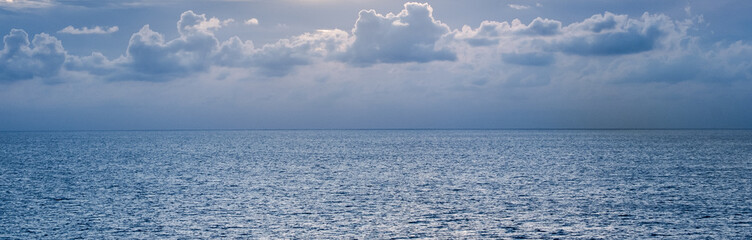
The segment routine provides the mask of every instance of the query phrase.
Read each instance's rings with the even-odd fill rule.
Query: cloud
[[[215,35],[216,31],[234,22],[232,18],[224,20],[189,11],[182,13],[177,23],[178,36],[170,40],[147,24],[131,36],[125,53],[120,57],[109,59],[102,54],[95,52],[87,56],[67,55],[59,40],[45,34],[38,34],[40,44],[11,44],[18,39],[29,39],[15,30],[7,38],[3,56],[3,76],[8,79],[28,79],[37,76],[53,76],[62,69],[109,80],[168,81],[210,71],[214,68],[233,69],[246,72],[250,77],[284,77],[305,66],[325,63],[340,64],[350,67],[370,67],[377,64],[434,63],[462,72],[487,82],[489,78],[508,82],[535,71],[535,79],[528,81],[538,85],[549,82],[549,74],[582,74],[595,72],[602,75],[601,79],[625,79],[617,81],[633,81],[626,75],[643,76],[639,79],[668,79],[664,82],[678,82],[712,75],[706,70],[669,77],[669,73],[685,67],[694,68],[708,64],[713,57],[721,54],[721,50],[711,52],[691,49],[696,47],[687,34],[688,23],[673,20],[664,15],[647,13],[637,18],[605,12],[564,26],[560,21],[539,17],[526,24],[517,19],[508,22],[482,21],[477,29],[467,26],[453,30],[433,17],[433,10],[428,4],[406,3],[399,13],[380,14],[373,10],[361,10],[351,32],[335,29],[319,30],[257,46],[253,42],[233,36],[221,42]],[[714,67],[733,73],[724,75],[727,79],[749,76],[749,62],[737,61]],[[75,31],[96,31],[105,29],[101,27],[76,29],[69,25]],[[572,65],[573,63],[590,61],[590,64]],[[42,52],[56,53],[43,58]],[[730,58],[740,54],[723,53]],[[506,72],[508,67],[515,67],[514,72]],[[40,42],[56,43],[50,47]],[[17,56],[10,52],[24,52]],[[718,62],[726,58],[714,58]],[[30,66],[44,66],[35,69]]]
[[[330,56],[341,54],[345,51],[346,44],[349,40],[349,35],[344,31],[335,29],[333,30],[320,30],[314,33],[308,33],[289,39],[283,39],[274,44],[265,45],[251,56],[251,64],[260,68],[263,75],[270,76],[283,76],[292,71],[293,67],[301,65],[308,65],[315,59],[325,59]]]
[[[531,7],[531,5],[513,4],[508,4],[507,6],[513,9],[518,10],[523,10],[530,9]],[[535,7],[542,7],[544,6],[540,3],[535,3]]]
[[[308,33],[288,39],[283,39],[271,44],[267,44],[259,48],[254,48],[252,41],[242,41],[239,37],[234,37],[222,43],[213,58],[218,65],[230,67],[257,67],[262,75],[267,76],[278,77],[286,75],[293,70],[293,67],[310,64],[316,59],[324,60],[331,55],[341,54],[345,49],[349,36],[345,31],[335,29],[333,30],[320,30],[313,33]]]
[[[196,72],[204,71],[214,64],[212,58],[219,45],[218,41],[212,32],[228,24],[233,21],[230,19],[222,21],[216,18],[208,18],[203,14],[197,14],[192,11],[187,11],[181,14],[180,19],[177,23],[179,37],[168,41],[162,34],[152,30],[148,24],[132,35],[128,44],[125,55],[115,59],[110,60],[98,53],[94,53],[90,56],[82,57],[70,56],[67,65],[71,70],[88,72],[97,75],[102,75],[110,80],[167,81],[178,77],[187,76]]]
[[[679,26],[672,20],[664,15],[643,14],[640,18],[630,18],[626,15],[618,15],[608,12],[602,14],[597,14],[583,21],[573,23],[565,27],[559,21],[540,18],[534,19],[531,23],[526,25],[515,19],[511,23],[505,22],[485,21],[476,29],[466,26],[453,32],[453,37],[474,46],[485,46],[503,44],[508,46],[525,47],[524,51],[559,52],[567,54],[585,56],[603,56],[633,54],[652,50],[661,46],[662,40],[675,40],[683,38],[686,34],[683,26]]]
[[[518,10],[530,9],[529,8],[531,7],[526,5],[512,4],[507,5],[511,8]]]
[[[87,71],[93,74],[103,74],[114,80],[164,81],[189,75],[193,73],[206,71],[213,66],[237,68],[255,68],[261,76],[278,77],[287,75],[297,66],[308,65],[318,61],[340,61],[359,66],[366,66],[379,63],[426,62],[442,60],[454,61],[457,56],[446,48],[439,47],[437,42],[449,32],[449,27],[433,18],[431,7],[427,4],[407,3],[404,10],[398,14],[381,15],[372,10],[361,12],[351,35],[344,31],[336,29],[318,31],[304,34],[257,47],[252,42],[233,37],[223,42],[217,39],[213,32],[230,23],[232,19],[222,21],[217,18],[208,18],[203,14],[197,14],[192,11],[182,13],[177,25],[179,37],[172,40],[166,40],[162,34],[151,29],[149,25],[145,25],[140,31],[132,35],[125,56],[111,60],[105,58],[100,54],[83,57],[71,57],[67,66],[76,71]]]
[[[403,10],[397,14],[390,13],[386,15],[377,14],[375,10],[362,10],[352,32],[354,39],[343,58],[347,62],[357,65],[366,66],[378,63],[426,62],[437,61],[452,61],[456,60],[456,54],[448,49],[439,47],[436,43],[446,34],[450,32],[448,26],[434,19],[432,14],[433,10],[428,4],[412,3],[406,3]]]
[[[596,15],[582,22],[570,24],[566,30],[569,34],[564,38],[555,43],[554,47],[565,53],[580,55],[616,55],[637,53],[651,50],[657,47],[660,39],[672,33],[676,33],[681,34],[671,19],[664,15],[653,15],[646,13],[642,15],[640,19],[631,19],[624,15],[617,15],[607,12],[602,15]]]
[[[64,6],[70,6],[90,8],[124,8],[149,6],[164,4],[166,3],[164,1],[142,0],[98,0],[94,1],[88,0],[0,0],[0,8],[12,10],[37,9]]]
[[[119,30],[118,26],[106,27],[95,26],[94,28],[82,27],[84,28],[76,28],[72,26],[67,26],[67,27],[57,32],[60,33],[73,34],[77,35],[80,34],[108,34],[116,32]]]
[[[137,72],[156,75],[167,74],[176,74],[180,75],[202,70],[207,68],[207,57],[217,43],[216,39],[213,35],[205,34],[199,28],[181,31],[181,37],[165,43],[163,35],[150,29],[149,25],[146,25],[138,32],[131,37],[127,51],[128,65]]]
[[[203,14],[198,14],[192,11],[182,13],[177,25],[179,37],[171,40],[166,40],[163,34],[154,31],[148,24],[132,35],[124,56],[111,60],[98,53],[83,57],[72,56],[66,65],[70,70],[87,72],[97,75],[102,75],[111,80],[166,81],[204,71],[214,66],[237,68],[256,68],[261,75],[275,77],[287,75],[296,66],[310,64],[315,59],[323,59],[333,52],[344,52],[344,44],[348,42],[349,34],[340,30],[325,30],[305,34],[288,39],[284,39],[256,48],[251,41],[244,41],[236,36],[220,43],[213,32],[232,22],[232,19],[222,20],[215,18],[208,18]]]
[[[402,10],[393,14],[362,11],[347,29],[322,29],[260,44],[241,37],[227,37],[228,24],[243,24],[248,17],[233,20],[186,11],[169,24],[172,30],[162,28],[163,23],[153,23],[129,33],[121,46],[110,47],[126,49],[119,54],[107,55],[96,52],[81,55],[67,54],[60,41],[44,33],[11,30],[0,49],[0,102],[4,117],[21,114],[28,109],[40,112],[52,111],[43,119],[56,119],[60,116],[76,119],[83,128],[88,128],[89,116],[112,116],[100,128],[133,128],[132,122],[143,122],[139,127],[177,127],[195,128],[208,126],[243,127],[380,127],[425,127],[441,118],[439,127],[515,127],[507,121],[517,122],[524,127],[643,127],[663,126],[639,123],[657,119],[664,122],[683,121],[693,116],[724,115],[732,111],[715,112],[728,106],[750,119],[745,103],[750,102],[749,91],[752,86],[752,44],[742,41],[713,44],[711,40],[692,34],[710,34],[688,22],[696,19],[673,19],[660,14],[624,15],[606,12],[576,19],[548,19],[542,16],[525,21],[485,21],[453,30],[434,17],[428,4],[407,3]],[[249,34],[265,40],[265,29],[245,26]],[[608,116],[607,125],[594,124],[587,116]],[[49,79],[64,79],[64,84],[46,85]],[[35,117],[17,117],[19,124]],[[654,118],[648,116],[651,112],[664,114]],[[228,119],[236,121],[238,125],[227,125]],[[628,123],[609,125],[614,120]],[[321,123],[311,125],[311,119]]]
[[[537,17],[525,28],[518,30],[518,33],[532,35],[547,36],[559,34],[561,31],[561,26],[562,26],[561,22],[555,20],[545,19]]]
[[[115,74],[120,74],[124,71],[118,68],[114,63],[101,53],[97,52],[93,52],[90,56],[82,56],[68,55],[65,62],[64,66],[66,70],[73,71],[80,71],[99,76],[111,76]]]
[[[253,42],[249,40],[243,41],[239,37],[235,36],[226,41],[221,43],[217,50],[214,58],[217,64],[225,66],[238,67],[251,66],[251,61],[250,56],[254,54],[257,51],[254,46]]]
[[[473,46],[482,46],[497,45],[502,38],[507,42],[513,42],[525,40],[531,37],[546,36],[550,36],[560,34],[562,26],[561,22],[554,20],[537,17],[527,25],[522,23],[519,19],[515,19],[510,22],[482,21],[478,28],[474,29],[466,25],[459,30],[452,31],[452,37],[457,40],[463,41]]]
[[[526,25],[517,20],[506,22],[484,21],[476,29],[466,26],[452,32],[452,38],[458,43],[463,43],[468,46],[454,45],[453,49],[465,56],[463,60],[471,70],[468,75],[479,73],[493,75],[506,82],[515,81],[523,76],[548,72],[553,76],[570,81],[595,81],[613,83],[666,83],[673,84],[690,81],[707,83],[722,82],[732,82],[745,79],[752,79],[752,64],[742,56],[750,49],[749,44],[739,42],[725,47],[721,46],[711,49],[702,46],[695,37],[688,34],[687,29],[692,28],[692,23],[702,21],[696,18],[681,20],[674,20],[663,14],[645,14],[635,17],[605,12],[565,26],[555,20],[538,18]],[[497,58],[504,64],[524,66],[534,66],[536,70],[512,68],[494,63]]]
[[[627,15],[618,15],[608,12],[603,13],[605,14],[598,14],[594,15],[587,19],[581,22],[576,22],[571,24],[567,27],[569,31],[581,31],[587,33],[591,32],[594,33],[600,33],[604,31],[615,30],[619,28],[623,29],[630,20]]]
[[[126,53],[125,59],[121,60],[120,65],[138,74],[143,74],[142,80],[165,80],[171,77],[184,76],[193,72],[206,70],[211,63],[210,59],[219,42],[214,35],[213,31],[222,27],[222,21],[216,18],[208,18],[203,14],[197,14],[192,11],[183,12],[177,24],[178,31],[180,35],[178,38],[165,42],[163,35],[150,29],[150,25],[145,25],[140,31],[132,35]]]
[[[532,66],[550,66],[556,59],[552,53],[558,52],[575,55],[619,55],[651,50],[659,39],[675,29],[666,16],[645,14],[639,19],[630,19],[626,15],[600,14],[565,27],[559,21],[537,17],[527,25],[516,19],[510,22],[485,21],[476,29],[465,26],[460,30],[450,31],[450,27],[433,18],[433,10],[428,4],[406,3],[400,13],[379,14],[372,10],[361,10],[351,34],[340,30],[326,30],[309,33],[257,47],[251,42],[234,37],[220,43],[213,32],[231,23],[232,19],[222,20],[189,11],[183,12],[177,24],[179,37],[169,41],[146,25],[131,37],[126,53],[123,57],[111,60],[105,58],[100,54],[83,57],[69,57],[69,67],[73,70],[108,75],[110,79],[127,80],[164,81],[204,71],[213,66],[240,68],[256,68],[261,75],[277,77],[290,73],[297,66],[312,64],[316,61],[340,61],[357,66],[368,66],[379,63],[392,63],[446,61],[457,60],[456,51],[463,51],[450,45],[457,40],[468,43],[475,48],[502,44],[511,47],[499,52],[502,62],[509,64]]]
[[[207,35],[213,35],[213,31],[222,27],[226,26],[230,23],[234,22],[234,19],[220,20],[214,17],[207,19],[205,14],[197,14],[190,10],[181,14],[180,19],[177,24],[178,24],[178,30],[182,37],[195,35],[199,33]]]
[[[250,18],[243,22],[247,25],[258,25],[259,23],[258,19],[256,18]]]
[[[0,3],[0,8],[4,9],[13,10],[35,9],[38,8],[47,8],[55,5],[55,1],[49,0],[2,0]]]
[[[3,37],[4,47],[0,53],[0,81],[13,81],[33,78],[36,77],[51,77],[57,74],[61,69],[66,57],[66,53],[59,40],[45,33],[37,34],[30,43],[28,35],[24,30],[16,29],[12,29],[9,34]]]

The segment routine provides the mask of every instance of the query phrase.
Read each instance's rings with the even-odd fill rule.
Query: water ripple
[[[401,239],[422,238],[549,239],[740,238],[752,238],[752,131],[197,131],[129,132],[0,132],[0,239],[123,238],[205,238]]]

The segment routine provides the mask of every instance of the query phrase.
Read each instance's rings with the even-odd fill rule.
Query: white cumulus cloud
[[[0,53],[0,82],[7,81],[14,81],[39,77],[51,77],[57,74],[60,70],[66,58],[66,53],[60,41],[54,37],[45,33],[37,34],[30,43],[28,35],[24,30],[18,29],[12,29],[9,34],[3,37],[4,47]]]
[[[258,25],[259,23],[258,19],[256,18],[249,18],[251,19],[247,19],[244,23],[247,25]]]
[[[352,32],[355,38],[344,57],[346,61],[358,65],[368,65],[379,63],[426,62],[445,60],[452,61],[456,59],[456,54],[449,50],[436,44],[446,34],[450,32],[449,26],[433,18],[433,8],[425,3],[416,3],[412,2],[404,4],[404,9],[398,14],[389,13],[385,15],[379,14],[374,10],[366,10],[360,11],[358,19]]]

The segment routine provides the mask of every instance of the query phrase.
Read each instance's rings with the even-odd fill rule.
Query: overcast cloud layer
[[[75,129],[295,128],[748,128],[752,125],[752,47],[748,39],[717,39],[713,23],[687,5],[673,13],[649,12],[633,15],[610,11],[595,12],[575,20],[560,20],[543,15],[529,19],[488,20],[451,27],[434,13],[453,9],[435,9],[430,4],[409,2],[396,12],[382,12],[370,8],[353,13],[348,29],[314,27],[301,33],[260,44],[240,35],[264,35],[275,29],[283,31],[292,24],[273,23],[255,15],[207,14],[198,9],[184,11],[172,20],[174,29],[162,28],[171,24],[149,21],[125,39],[116,23],[70,21],[53,33],[27,30],[23,21],[5,30],[0,58],[0,130]],[[21,18],[29,14],[47,14],[43,10],[57,5],[81,11],[118,8],[136,9],[154,7],[152,2],[111,2],[18,1],[1,3],[4,19]],[[67,41],[104,41],[113,39],[103,53],[92,48],[87,55],[85,46],[66,51]],[[510,2],[499,6],[512,11],[542,11],[549,3]]]

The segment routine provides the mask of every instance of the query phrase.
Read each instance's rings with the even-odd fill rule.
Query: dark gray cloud
[[[3,37],[4,47],[0,54],[0,81],[13,81],[33,78],[36,77],[50,77],[56,75],[60,70],[66,58],[66,53],[62,46],[61,42],[56,38],[44,33],[35,35],[30,43],[28,35],[24,30],[16,29],[12,29],[9,34]]]
[[[640,34],[625,32],[620,32],[595,35],[591,36],[575,37],[564,40],[560,42],[556,45],[556,49],[568,54],[585,55],[618,55],[636,53],[652,50],[655,46],[658,38],[662,34],[658,31],[650,31],[646,34]]]
[[[625,16],[618,16],[608,12],[603,15],[596,15],[582,22],[569,25],[566,30],[571,33],[566,38],[560,39],[554,44],[554,48],[565,53],[580,55],[617,55],[637,53],[651,50],[657,47],[661,38],[672,33],[678,32],[672,20],[664,15],[658,15],[644,14],[638,19],[630,19]]]

